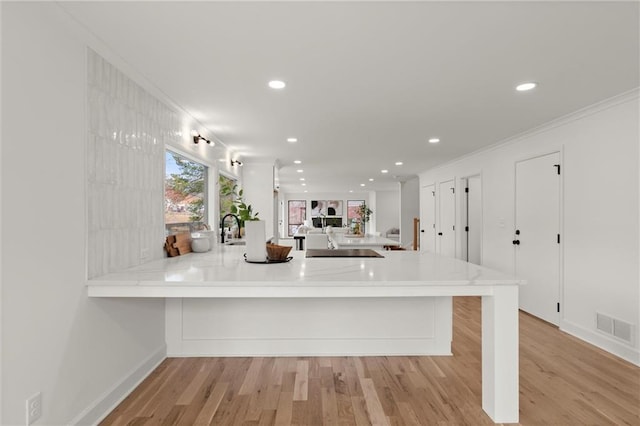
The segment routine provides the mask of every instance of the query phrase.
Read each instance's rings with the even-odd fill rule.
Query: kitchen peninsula
[[[294,252],[291,262],[275,264],[250,264],[243,261],[244,246],[217,246],[212,252],[192,254],[149,263],[132,269],[99,277],[88,282],[89,297],[167,298],[166,330],[168,355],[176,356],[402,355],[449,355],[452,332],[451,296],[482,295],[482,354],[483,408],[495,422],[518,422],[518,286],[521,280],[472,264],[423,252],[401,251],[382,251],[383,258],[305,258],[304,252]]]

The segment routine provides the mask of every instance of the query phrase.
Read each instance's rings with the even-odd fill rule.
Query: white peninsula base
[[[451,297],[418,297],[412,298],[321,298],[170,299],[166,300],[166,328],[167,350],[169,356],[357,356],[376,355],[451,355]]]

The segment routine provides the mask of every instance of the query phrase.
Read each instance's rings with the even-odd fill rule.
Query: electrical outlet
[[[39,392],[26,400],[26,422],[27,426],[32,424],[39,419],[42,415],[42,397],[41,392]]]

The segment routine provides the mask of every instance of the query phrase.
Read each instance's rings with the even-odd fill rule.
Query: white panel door
[[[455,181],[452,180],[439,183],[439,217],[438,230],[439,248],[438,253],[444,256],[455,257],[456,253],[455,214]]]
[[[519,296],[521,309],[555,325],[559,323],[560,252],[560,157],[558,152],[516,163],[516,209],[515,224],[516,228],[513,241],[515,253],[515,274],[528,282],[520,288]]]
[[[420,210],[421,214],[420,221],[420,247],[421,251],[436,252],[436,214],[435,191],[435,184],[421,187],[420,201],[421,205]]]
[[[465,229],[467,238],[466,253],[466,259],[468,262],[480,265],[481,261],[482,229],[482,208],[481,179],[479,175],[468,178],[466,182],[466,217],[466,227]]]

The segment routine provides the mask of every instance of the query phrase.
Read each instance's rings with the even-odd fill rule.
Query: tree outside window
[[[233,207],[237,198],[235,190],[236,188],[236,180],[230,178],[221,174],[220,174],[218,179],[219,187],[219,216],[221,219],[225,215],[233,211]]]
[[[180,232],[188,232],[203,228],[206,221],[207,210],[206,189],[207,167],[170,151],[166,151],[165,159],[166,163],[165,182],[165,225],[168,235]]]
[[[288,200],[288,236],[293,236],[296,232],[299,227],[303,224],[306,218],[306,200]]]
[[[364,200],[347,200],[347,216],[348,224],[350,225],[356,221],[360,221],[361,217],[360,211],[362,206],[366,204]]]

